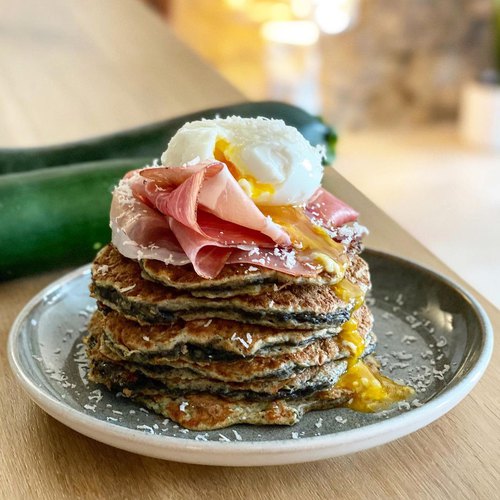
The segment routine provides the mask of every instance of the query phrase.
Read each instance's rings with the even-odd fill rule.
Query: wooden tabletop
[[[497,347],[488,371],[470,396],[444,417],[414,434],[387,445],[353,455],[308,464],[259,468],[222,468],[181,464],[148,458],[114,449],[78,434],[46,415],[21,391],[9,369],[6,357],[7,333],[16,315],[32,295],[63,273],[55,272],[0,284],[0,395],[0,491],[3,498],[221,498],[397,498],[495,498],[500,482],[500,355]],[[81,3],[56,0],[13,2],[0,0],[0,146],[30,145],[74,139],[144,123],[203,108],[240,101],[242,96],[185,48],[170,33],[161,21],[135,0],[87,0]],[[412,259],[461,282],[449,269],[336,172],[329,169],[325,184],[362,213],[362,221],[371,228],[368,245]],[[475,293],[490,316],[496,331],[500,325],[499,312]]]

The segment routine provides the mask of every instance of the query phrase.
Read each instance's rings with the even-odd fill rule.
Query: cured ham
[[[310,217],[320,222],[325,226],[331,229],[342,226],[350,222],[356,221],[359,216],[358,212],[341,200],[337,198],[323,188],[319,188],[313,195],[308,202],[306,207],[306,211]]]
[[[111,212],[112,241],[123,256],[134,259],[152,259],[175,265],[192,264],[197,274],[208,279],[216,277],[225,265],[231,263],[242,263],[274,269],[292,275],[316,275],[323,269],[312,261],[311,254],[292,247],[290,228],[262,212],[241,188],[224,163],[211,161],[180,167],[155,167],[134,171],[127,174],[114,191]],[[310,217],[320,221],[328,227],[335,227],[357,218],[357,213],[347,205],[320,188],[310,201],[304,211]]]
[[[126,176],[114,190],[110,214],[110,225],[112,232],[112,242],[124,256],[133,259],[149,258],[177,265],[188,264],[189,260],[170,228],[168,218],[141,201],[133,195],[133,187],[139,194],[142,183],[135,171]]]
[[[180,243],[193,266],[196,273],[201,276],[208,279],[217,276],[226,263],[233,250],[232,248],[221,243],[214,239],[206,238],[195,231],[184,225],[172,218],[170,224],[173,232]]]
[[[147,179],[146,190],[150,200],[160,212],[171,217],[201,234],[206,236],[204,228],[200,226],[197,216],[199,206],[224,221],[231,222],[241,227],[243,236],[246,229],[251,229],[271,238],[275,244],[286,246],[291,244],[290,238],[286,232],[269,218],[265,217],[255,204],[244,192],[230,172],[226,165],[220,162],[205,162],[194,166],[174,168],[156,168],[142,170],[140,175]],[[224,233],[217,239],[224,242]],[[179,185],[174,188],[175,183],[181,181]],[[231,242],[225,241],[226,245]]]

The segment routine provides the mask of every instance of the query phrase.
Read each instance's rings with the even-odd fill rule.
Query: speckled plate
[[[43,290],[26,305],[14,323],[9,337],[9,357],[12,368],[23,387],[37,404],[55,418],[83,434],[113,446],[149,456],[189,463],[240,466],[297,463],[346,454],[386,443],[419,429],[446,413],[469,393],[484,372],[492,353],[493,337],[490,321],[477,301],[461,288],[446,278],[410,262],[380,252],[366,251],[364,255],[370,265],[374,290],[368,300],[375,317],[375,331],[379,340],[377,352],[385,373],[416,388],[415,398],[378,414],[364,414],[345,409],[311,412],[295,427],[256,427],[241,425],[221,430],[201,433],[186,430],[86,380],[87,364],[82,343],[87,321],[96,304],[88,295],[89,266],[74,271]]]

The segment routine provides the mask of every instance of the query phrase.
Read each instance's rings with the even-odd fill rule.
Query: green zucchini
[[[150,159],[135,159],[131,160],[113,160],[39,170],[25,173],[0,176],[0,281],[51,269],[80,265],[93,259],[97,250],[110,241],[109,214],[112,188],[127,171],[145,165]]]
[[[236,115],[250,117],[261,116],[282,119],[288,124],[296,127],[312,144],[325,146],[330,160],[333,156],[336,139],[335,132],[319,118],[315,117],[296,107],[276,102],[256,102],[206,110],[141,128],[81,142],[44,148],[0,150],[0,178],[0,281],[57,268],[79,265],[92,260],[97,250],[110,240],[109,215],[112,188],[127,171],[143,166],[162,153],[168,141],[185,122],[203,118]]]
[[[148,157],[150,160],[158,157],[164,151],[169,140],[185,122],[218,116],[224,117],[235,115],[246,117],[264,116],[270,118],[283,119],[287,124],[295,127],[314,145],[321,144],[325,146],[327,155],[326,162],[330,163],[333,159],[337,137],[334,131],[319,118],[311,115],[300,108],[280,102],[266,101],[262,102],[249,102],[201,111],[157,123],[110,135],[72,143],[38,148],[0,149],[0,174],[13,173],[63,165],[108,159]]]

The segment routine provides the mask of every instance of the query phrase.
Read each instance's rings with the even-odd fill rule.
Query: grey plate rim
[[[176,437],[146,434],[139,430],[127,428],[103,421],[72,408],[41,389],[23,370],[16,347],[16,340],[21,331],[21,326],[33,307],[42,297],[79,276],[90,273],[90,263],[82,266],[66,274],[41,290],[24,306],[11,327],[8,340],[8,357],[11,368],[23,388],[34,402],[53,417],[74,430],[111,446],[148,456],[182,462],[213,465],[246,466],[287,464],[318,460],[351,453],[383,444],[411,433],[429,424],[449,411],[473,389],[485,371],[491,358],[493,349],[493,331],[491,323],[482,306],[469,292],[449,278],[410,260],[384,252],[367,248],[364,252],[371,253],[403,265],[410,265],[420,272],[431,276],[458,292],[475,313],[481,326],[481,352],[475,364],[453,387],[446,387],[438,396],[407,413],[399,415],[387,420],[332,434],[285,440],[219,442],[215,441],[189,441]]]

